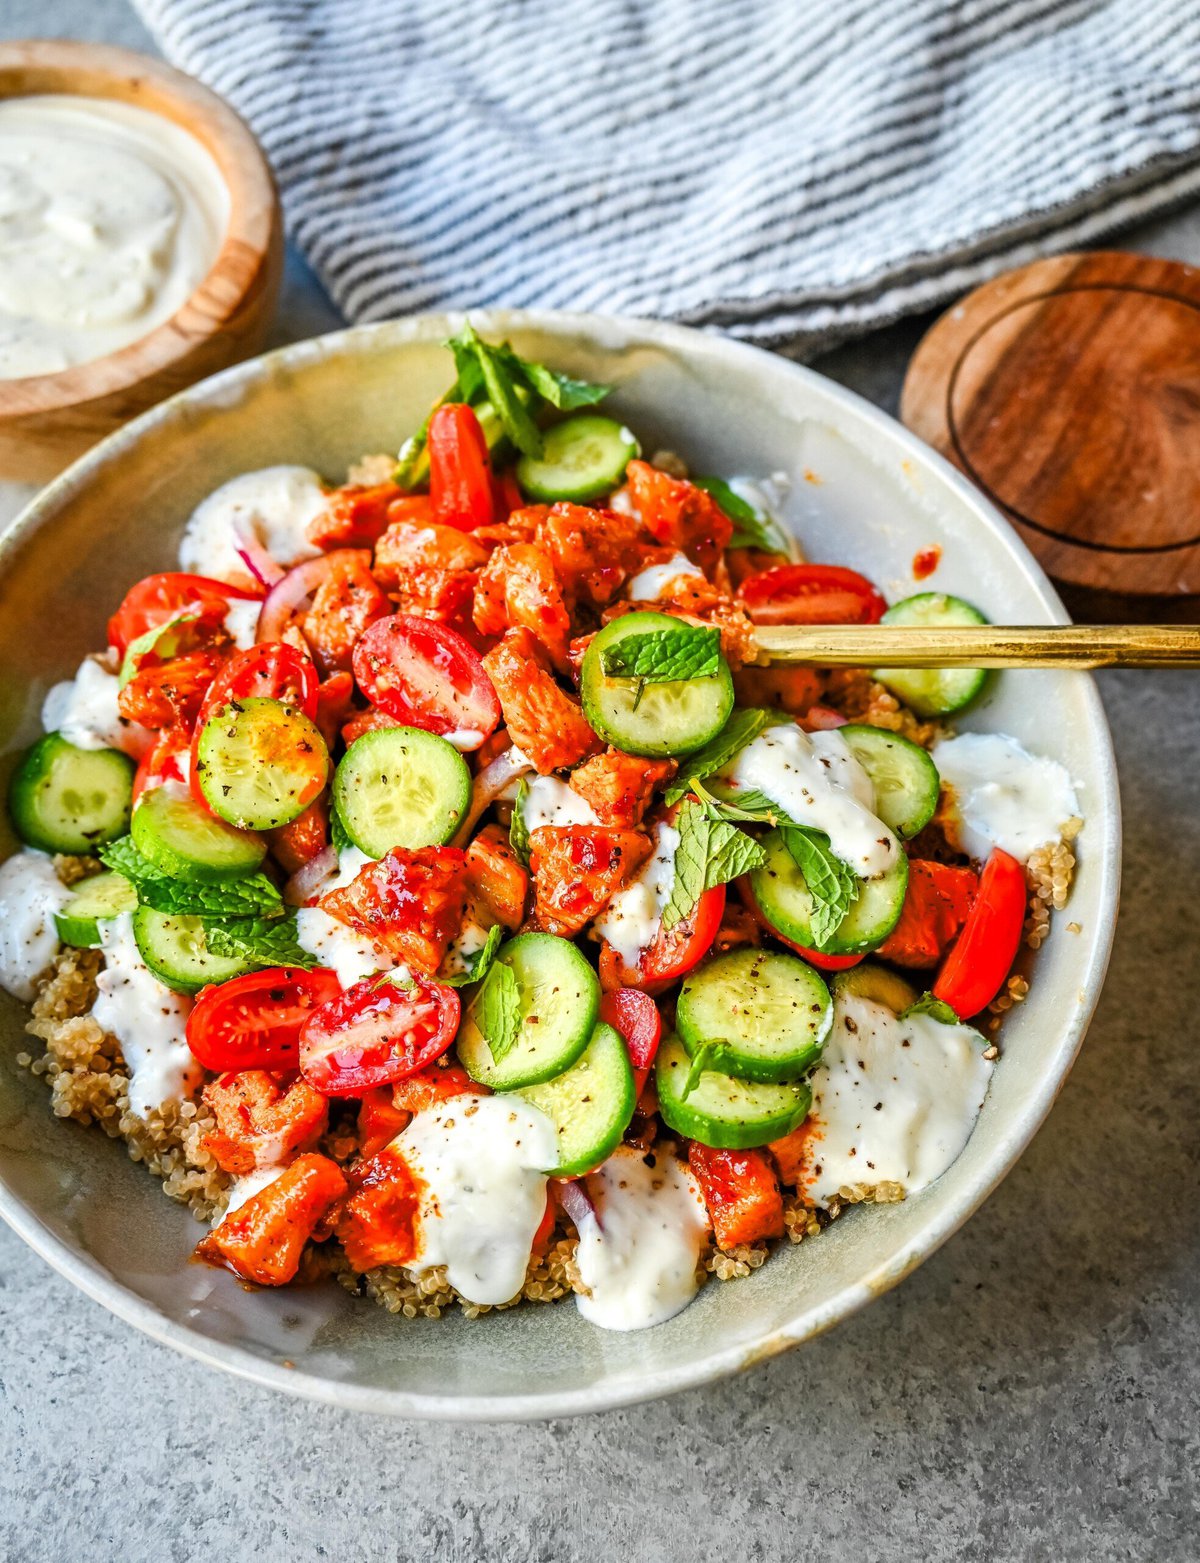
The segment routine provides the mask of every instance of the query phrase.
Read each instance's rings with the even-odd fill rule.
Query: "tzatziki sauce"
[[[308,527],[326,505],[326,493],[319,475],[306,467],[282,465],[242,474],[218,488],[198,505],[186,525],[179,549],[180,569],[224,580],[244,580],[250,572],[238,552],[239,530],[251,536],[278,565],[286,567],[317,556],[321,551],[307,537]]]
[[[195,137],[157,113],[113,100],[63,94],[37,94],[0,101],[0,380],[55,373],[126,347],[168,320],[192,297],[216,260],[229,221],[229,192],[213,158]]]
[[[813,1130],[806,1146],[806,1167],[800,1185],[813,1203],[826,1208],[841,1190],[895,1183],[911,1194],[931,1184],[951,1166],[966,1145],[982,1106],[993,1068],[984,1036],[965,1024],[946,1024],[924,1013],[901,1019],[881,1002],[841,993],[835,999],[833,1026],[820,1063],[811,1078]]]
[[[318,907],[301,907],[296,910],[295,918],[297,943],[325,967],[333,971],[344,990],[364,978],[396,969],[398,965],[391,955],[362,934]]]
[[[599,825],[598,817],[586,799],[567,784],[553,776],[535,776],[529,779],[523,809],[523,819],[528,832],[544,826],[565,827],[579,825]]]
[[[420,1272],[444,1265],[449,1283],[472,1303],[494,1305],[510,1301],[522,1289],[530,1259],[533,1239],[546,1213],[547,1169],[557,1161],[555,1128],[546,1116],[514,1094],[487,1097],[459,1096],[415,1114],[408,1126],[392,1143],[419,1182],[420,1200],[416,1221],[416,1251],[410,1267]]]
[[[618,954],[627,966],[636,965],[640,954],[652,944],[659,930],[663,910],[671,895],[675,880],[674,857],[680,841],[680,833],[664,821],[656,826],[654,851],[636,877],[612,897],[604,911],[594,922],[593,928]]]
[[[867,773],[836,729],[805,734],[794,722],[769,728],[743,748],[721,779],[741,789],[760,791],[797,824],[821,831],[829,837],[831,851],[861,878],[874,878],[886,872],[896,861],[901,849],[893,833],[876,817],[874,789]]]
[[[0,864],[0,987],[27,1004],[35,997],[34,980],[53,963],[60,945],[54,914],[63,910],[73,893],[59,881],[50,855],[27,847]]]
[[[193,1001],[168,989],[145,965],[134,936],[132,913],[127,912],[99,924],[105,963],[97,978],[98,995],[91,1014],[103,1030],[117,1037],[130,1072],[129,1103],[131,1111],[143,1117],[152,1109],[193,1094],[203,1074],[187,1045],[186,1024]]]
[[[1081,812],[1070,774],[1060,763],[1047,757],[1031,755],[1014,737],[995,733],[969,733],[937,742],[931,753],[947,794],[942,813],[953,845],[974,859],[984,860],[995,846],[1023,862],[1039,847],[1059,840],[1064,826]]]
[[[154,737],[148,730],[122,717],[118,709],[119,677],[92,656],[82,661],[74,678],[57,683],[47,692],[42,709],[42,725],[46,732],[58,731],[65,740],[78,748],[92,750],[114,747],[137,759],[146,751]]]
[[[671,589],[680,579],[695,578],[704,579],[703,573],[684,553],[676,553],[672,558],[660,564],[650,565],[633,576],[627,583],[626,594],[629,599],[636,602],[657,601],[671,595]]]
[[[698,1291],[698,1262],[709,1223],[702,1195],[689,1167],[667,1151],[643,1152],[632,1146],[621,1146],[585,1183],[595,1213],[580,1220],[577,1265],[588,1294],[575,1297],[579,1314],[602,1328],[618,1331],[639,1330],[664,1322],[685,1308]]]

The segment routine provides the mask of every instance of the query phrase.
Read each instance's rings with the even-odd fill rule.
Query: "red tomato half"
[[[446,1051],[454,1037],[460,1017],[460,999],[455,989],[422,977],[414,977],[407,986],[375,978],[364,980],[324,1004],[305,1020],[300,1040],[300,1069],[309,1084],[326,1096],[358,1096],[378,1086],[392,1084],[425,1067]]]
[[[186,779],[189,742],[186,730],[176,727],[162,730],[152,747],[144,754],[139,762],[133,783],[132,802],[135,806],[143,792],[159,786],[168,781],[182,782]]]
[[[478,734],[477,740],[462,739],[462,748],[477,748],[498,725],[501,715],[499,701],[479,655],[463,637],[447,626],[422,617],[398,614],[376,621],[362,634],[353,651],[353,668],[358,685],[371,704],[400,724],[419,727],[436,734]]]
[[[984,866],[975,898],[961,931],[942,966],[932,989],[934,997],[949,1005],[964,1021],[977,1014],[996,996],[1009,973],[1019,946],[1026,912],[1027,890],[1023,866],[1009,854],[995,847]]]
[[[466,404],[448,404],[438,408],[431,417],[427,438],[430,466],[430,496],[436,521],[466,530],[491,524],[494,517],[494,502],[490,461],[486,440],[474,411]]]
[[[634,988],[621,987],[603,994],[600,1005],[600,1018],[615,1029],[625,1040],[635,1077],[635,1094],[640,1096],[655,1060],[662,1033],[662,1022],[656,1003],[649,994]]]
[[[130,643],[145,632],[174,618],[186,608],[199,605],[202,611],[202,619],[215,625],[223,620],[231,600],[255,600],[263,593],[239,588],[212,578],[177,572],[150,575],[134,585],[127,594],[108,624],[108,641],[122,656]]]
[[[301,1027],[311,1014],[337,996],[341,988],[333,972],[320,968],[309,971],[283,967],[261,970],[202,991],[187,1021],[187,1042],[195,1058],[211,1071],[290,1070],[297,1068]]]
[[[842,623],[867,624],[879,622],[888,604],[871,582],[857,572],[841,566],[810,564],[789,564],[767,570],[746,580],[740,589],[740,597],[751,619],[759,624],[823,624]]]

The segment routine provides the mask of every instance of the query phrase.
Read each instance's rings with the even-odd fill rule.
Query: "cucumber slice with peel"
[[[355,847],[377,859],[395,847],[413,850],[450,841],[469,806],[472,787],[470,771],[461,754],[447,740],[417,728],[399,727],[370,731],[354,741],[337,767],[333,787],[336,810]]]
[[[545,1170],[553,1177],[576,1177],[603,1163],[617,1146],[634,1113],[636,1102],[635,1083],[627,1049],[617,1031],[603,1022],[598,1024],[585,1050],[571,1067],[545,1083],[524,1088],[520,1095],[549,1118],[556,1128],[558,1164]]]
[[[240,829],[265,830],[281,827],[297,817],[319,794],[328,780],[329,758],[325,742],[314,723],[297,708],[271,698],[256,696],[228,702],[212,714],[202,729],[196,751],[196,774],[208,806],[221,818]]]
[[[678,1037],[672,1037],[661,1045],[656,1064],[656,1084],[662,1118],[678,1134],[715,1148],[748,1149],[783,1137],[803,1123],[812,1102],[809,1087],[804,1082],[774,1083],[746,1081],[717,1070],[703,1070],[690,1093],[686,1089],[693,1062]]]
[[[62,910],[54,915],[59,937],[63,943],[79,948],[95,948],[101,945],[100,923],[136,909],[138,902],[137,891],[125,877],[113,871],[105,871],[81,882],[75,894]]]
[[[917,1001],[918,993],[905,979],[884,966],[868,962],[836,974],[833,979],[834,996],[844,995],[863,998],[883,1005],[898,1015]]]
[[[892,831],[906,839],[916,835],[932,819],[937,807],[940,789],[940,778],[935,764],[926,750],[892,731],[862,724],[849,724],[837,730],[868,774],[875,790],[875,812]]]
[[[800,869],[789,852],[779,831],[772,831],[761,840],[767,860],[751,873],[751,887],[763,916],[784,938],[807,949],[818,948],[811,929],[812,900]],[[843,955],[866,953],[883,943],[901,916],[908,879],[908,859],[901,850],[890,870],[877,878],[859,881],[859,893],[832,936],[819,947],[824,954]]]
[[[508,966],[516,977],[519,1000],[519,1021],[516,1042],[497,1061],[477,1023],[487,986],[484,982],[467,1011],[456,1042],[459,1059],[473,1079],[499,1092],[539,1085],[571,1068],[592,1039],[599,1010],[600,986],[594,969],[570,940],[533,931],[507,941],[497,952],[496,963]]]
[[[258,834],[238,829],[209,813],[185,792],[170,783],[144,792],[132,816],[131,831],[134,845],[155,867],[168,876],[198,883],[220,883],[239,878],[258,869],[266,854],[266,843]]]
[[[712,676],[640,685],[635,678],[608,678],[602,670],[601,653],[629,635],[679,629],[679,619],[653,612],[635,612],[617,617],[595,635],[589,645],[581,668],[580,691],[585,716],[592,727],[605,741],[627,753],[651,757],[677,757],[694,752],[718,734],[726,724],[734,703],[733,681],[723,656],[717,674]]]
[[[637,440],[626,427],[601,414],[585,413],[568,418],[544,433],[542,454],[538,457],[522,456],[516,465],[516,476],[522,490],[531,497],[544,502],[565,501],[585,503],[609,494],[622,483],[628,463],[641,454]]]
[[[799,1079],[817,1063],[832,1023],[832,1005],[828,989],[817,971],[794,955],[746,947],[731,951],[704,964],[686,978],[678,1000],[676,1022],[679,1037],[692,1059],[707,1047],[712,1067],[744,1079],[775,1082]]]
[[[987,671],[979,669],[893,669],[884,667],[873,669],[873,676],[921,717],[934,718],[960,710],[978,695],[987,677]],[[886,624],[937,627],[945,625],[975,625],[989,622],[980,611],[960,598],[945,593],[925,592],[901,600],[884,613],[882,622]]]
[[[129,757],[114,749],[80,749],[54,731],[41,738],[22,759],[10,782],[9,809],[16,832],[26,844],[50,853],[85,854],[120,836],[128,830],[135,767]]]
[[[205,939],[203,920],[196,916],[165,914],[143,905],[133,915],[133,934],[142,958],[149,970],[174,991],[192,995],[207,985],[227,982],[256,968],[252,960],[218,956],[209,951]]]

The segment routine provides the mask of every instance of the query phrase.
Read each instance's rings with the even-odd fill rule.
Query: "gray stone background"
[[[71,1288],[0,1227],[0,1557],[9,1562],[307,1563],[309,1559],[601,1563],[630,1556],[652,1563],[703,1558],[940,1561],[1200,1559],[1200,1199],[1200,969],[1196,897],[1200,876],[1200,678],[1131,672],[1101,678],[1120,763],[1126,830],[1125,887],[1112,971],[1080,1060],[1048,1122],[1013,1174],[970,1224],[905,1284],[828,1337],[722,1385],[630,1411],[534,1426],[473,1428],[381,1422],[279,1397],[208,1370],[138,1336]],[[153,48],[125,0],[0,0],[0,36],[69,36]],[[827,357],[818,367],[894,411],[905,362],[926,322],[908,322]],[[313,279],[293,260],[278,329],[281,341],[339,323]],[[1200,262],[1200,210],[1191,209],[1118,242]],[[0,495],[9,514],[20,495]]]

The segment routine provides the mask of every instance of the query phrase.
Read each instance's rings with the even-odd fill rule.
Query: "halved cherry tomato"
[[[841,566],[812,564],[787,564],[770,569],[746,580],[740,590],[741,601],[752,620],[761,624],[821,624],[842,623],[867,624],[879,622],[887,607],[886,601],[869,580],[853,570]]]
[[[454,1038],[460,1015],[460,999],[455,989],[422,977],[413,977],[405,987],[386,979],[366,979],[328,1001],[306,1019],[300,1037],[300,1069],[310,1085],[325,1095],[353,1097],[416,1072],[443,1054]]]
[[[439,735],[455,732],[463,748],[477,748],[499,723],[501,714],[499,701],[479,655],[463,637],[446,625],[421,617],[397,614],[378,620],[367,629],[354,647],[353,668],[359,687],[373,705],[403,725],[415,726]]]
[[[132,587],[109,622],[108,641],[122,656],[130,643],[145,632],[174,618],[186,608],[199,605],[203,620],[214,625],[223,621],[231,600],[250,600],[261,598],[263,592],[239,588],[209,577],[178,572],[167,572],[146,577]]]
[[[934,997],[948,1004],[964,1021],[977,1014],[996,996],[1008,975],[1019,947],[1025,917],[1027,892],[1024,870],[1015,857],[995,847],[982,871],[976,896],[957,940],[946,958],[932,989]]]
[[[662,1034],[662,1021],[655,1001],[649,994],[634,988],[621,987],[603,994],[600,1005],[600,1018],[615,1029],[625,1041],[635,1076],[635,1095],[640,1096],[654,1062]]]
[[[150,790],[168,781],[184,782],[188,775],[188,753],[190,742],[187,730],[179,726],[162,730],[152,747],[144,754],[139,762],[133,783],[132,802],[135,806],[144,791]]]
[[[722,921],[727,888],[723,885],[704,891],[690,916],[664,932],[660,924],[654,940],[642,953],[635,967],[628,967],[614,949],[606,943],[602,945],[599,964],[602,985],[607,992],[623,986],[638,988],[649,994],[659,993],[698,964],[713,944]]]
[[[494,515],[492,476],[486,440],[474,411],[466,404],[448,404],[436,409],[430,421],[427,440],[430,463],[430,494],[436,521],[467,530],[492,523]]]
[[[743,903],[766,933],[779,942],[792,950],[818,969],[826,971],[837,971],[849,969],[866,959],[866,954],[846,955],[829,954],[805,947],[787,938],[774,927],[763,912],[755,897],[748,877],[744,876],[736,880],[736,888]]]
[[[319,968],[310,971],[280,967],[261,970],[202,991],[187,1021],[187,1042],[195,1058],[207,1069],[218,1072],[255,1069],[290,1070],[298,1067],[300,1031],[308,1017],[340,993],[340,985],[333,971]]]

